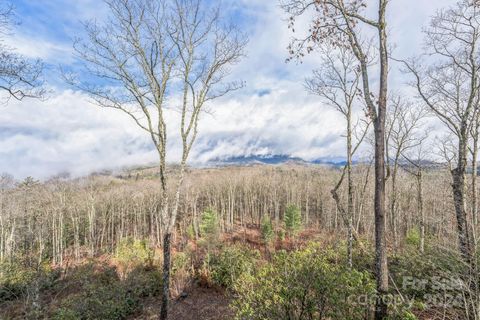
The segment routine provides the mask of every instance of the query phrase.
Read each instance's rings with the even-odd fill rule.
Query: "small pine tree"
[[[208,239],[213,240],[217,238],[219,234],[219,226],[217,213],[214,210],[210,209],[206,209],[201,216],[200,228],[201,236],[205,238],[210,238]]]
[[[295,236],[297,233],[301,228],[301,214],[300,210],[297,205],[292,204],[288,205],[285,211],[284,217],[284,221],[286,230],[290,236]]]
[[[263,216],[261,223],[261,232],[262,238],[265,244],[268,245],[272,240],[274,235],[272,223],[270,218],[266,215]]]
[[[205,261],[206,272],[209,272],[210,260],[211,251],[217,247],[219,243],[220,231],[218,217],[216,212],[212,209],[207,209],[202,213],[199,227],[202,239],[201,244],[205,246],[207,250],[207,253]]]
[[[193,240],[191,239],[196,239],[195,236],[195,232],[193,224],[193,221],[192,223],[188,225],[186,232],[186,233],[188,237],[188,239]]]
[[[418,227],[413,227],[407,231],[407,236],[406,234],[405,242],[409,245],[413,247],[419,247],[420,245],[420,237],[421,239],[420,231]]]

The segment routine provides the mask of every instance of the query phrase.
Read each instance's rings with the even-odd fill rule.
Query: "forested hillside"
[[[65,256],[76,259],[106,253],[114,253],[116,244],[124,238],[147,240],[153,246],[159,246],[162,238],[160,222],[158,218],[158,173],[153,169],[140,169],[115,176],[98,175],[72,180],[58,178],[43,183],[30,179],[17,183],[4,177],[2,181],[2,215],[0,251],[2,260],[8,260],[27,253],[34,253],[38,258],[47,259],[54,264],[62,264]],[[338,209],[330,193],[341,173],[341,169],[318,166],[284,166],[229,167],[216,169],[191,169],[182,191],[179,226],[176,241],[189,237],[188,231],[198,238],[202,213],[209,209],[217,213],[220,231],[227,232],[247,226],[260,225],[263,218],[268,217],[277,228],[282,226],[286,208],[290,205],[296,205],[301,211],[301,222],[304,227],[317,229],[320,233],[342,234],[345,230],[345,218]],[[422,188],[423,197],[419,200],[416,178],[401,168],[396,183],[395,193],[388,192],[396,202],[396,213],[388,222],[388,231],[392,235],[391,244],[403,241],[409,231],[424,225],[429,238],[446,247],[455,247],[455,227],[448,173],[441,169],[435,168],[424,173]],[[373,190],[371,169],[366,164],[354,167],[355,192],[354,197],[355,214],[354,219],[355,233],[370,240],[373,226],[371,197]]]
[[[301,313],[358,319],[359,314],[369,314],[374,285],[373,278],[372,199],[373,185],[371,167],[364,165],[354,166],[354,246],[351,271],[349,265],[346,218],[330,194],[343,170],[334,167],[281,165],[198,169],[190,169],[182,191],[178,225],[173,242],[173,314],[181,314],[189,305],[207,319],[228,319],[236,314],[240,318],[277,319],[290,314],[300,317]],[[113,176],[105,174],[76,179],[56,178],[42,183],[32,178],[17,183],[6,176],[2,178],[0,248],[2,289],[0,293],[3,317],[30,317],[36,314],[57,318],[113,319],[130,317],[144,319],[158,311],[154,302],[159,293],[162,231],[158,217],[158,172],[153,168],[130,170]],[[451,319],[462,318],[465,288],[457,285],[464,268],[456,249],[456,231],[448,173],[439,166],[424,169],[420,190],[416,178],[407,166],[399,169],[395,189],[389,179],[387,204],[396,199],[395,215],[389,215],[387,227],[389,235],[388,252],[392,262],[392,279],[402,300],[396,301],[394,311],[400,319],[415,314],[422,320],[434,315],[448,314]],[[368,299],[356,307],[344,299]],[[439,283],[415,283],[433,276]],[[308,293],[296,290],[312,285]],[[196,319],[195,315],[186,313],[184,319]],[[216,314],[218,307],[228,314]]]

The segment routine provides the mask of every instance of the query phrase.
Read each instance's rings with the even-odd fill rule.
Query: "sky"
[[[27,99],[20,102],[11,100],[8,104],[0,106],[0,172],[9,173],[19,180],[28,176],[43,179],[63,173],[79,176],[102,170],[115,170],[125,167],[154,164],[158,157],[148,135],[134,124],[127,116],[116,110],[107,110],[93,104],[86,95],[71,88],[60,79],[59,68],[73,66],[77,63],[72,48],[73,39],[83,35],[83,22],[94,19],[101,23],[108,15],[108,9],[99,0],[13,0],[20,23],[3,41],[19,53],[31,58],[40,58],[45,62],[49,93],[46,100]],[[248,36],[247,56],[233,68],[231,78],[245,80],[245,88],[212,102],[207,108],[212,112],[201,114],[199,135],[190,157],[190,164],[199,165],[232,157],[256,155],[286,155],[311,160],[322,158],[342,158],[345,151],[343,118],[336,111],[305,91],[303,81],[320,62],[314,52],[301,63],[285,62],[288,55],[286,48],[292,35],[277,0],[222,0],[230,16]],[[407,58],[419,53],[422,48],[422,29],[437,9],[455,4],[455,0],[392,0],[389,15],[389,34],[397,57]],[[178,120],[173,113],[168,119],[169,139],[167,157],[170,162],[177,161],[182,150],[175,127]],[[390,78],[393,87],[402,88],[408,80],[393,66]]]

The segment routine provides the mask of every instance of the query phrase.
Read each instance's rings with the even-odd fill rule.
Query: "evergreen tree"
[[[297,233],[301,228],[301,213],[299,207],[293,204],[289,204],[291,205],[288,205],[285,211],[284,218],[285,227],[287,232],[289,236],[295,236]]]
[[[274,234],[273,229],[272,223],[270,218],[268,215],[264,215],[261,222],[261,232],[262,238],[264,242],[266,245],[270,244],[273,239]]]

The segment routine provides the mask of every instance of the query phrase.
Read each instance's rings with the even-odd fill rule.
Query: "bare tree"
[[[146,0],[106,0],[111,15],[107,23],[100,25],[94,22],[86,23],[87,39],[75,42],[74,48],[90,74],[97,79],[89,82],[72,81],[76,86],[89,94],[99,106],[120,110],[130,116],[138,126],[149,134],[159,155],[159,167],[161,187],[160,213],[163,233],[163,283],[160,319],[166,319],[168,310],[172,234],[175,228],[182,186],[188,157],[197,135],[200,114],[207,102],[240,88],[242,83],[225,81],[231,65],[238,62],[243,55],[246,40],[234,26],[225,27],[220,8],[209,7],[207,1],[197,0],[150,1]],[[166,164],[167,154],[167,124],[165,118],[166,109],[173,105],[180,114],[180,125],[178,129],[182,146],[179,172],[173,187],[173,199],[169,198]]]
[[[384,319],[387,315],[387,307],[384,297],[388,291],[388,274],[385,227],[385,121],[387,106],[388,65],[387,26],[386,16],[389,0],[378,0],[378,15],[374,18],[368,17],[365,12],[366,0],[284,0],[281,5],[291,17],[290,27],[293,28],[296,17],[307,15],[314,16],[306,37],[295,39],[289,48],[291,56],[297,58],[301,58],[307,53],[314,51],[318,43],[328,43],[333,46],[342,46],[352,51],[358,61],[362,82],[362,92],[369,115],[374,124],[375,146],[375,229],[376,260],[377,300],[375,314],[376,319]],[[371,47],[375,47],[378,51],[378,69],[374,71],[369,66],[368,52]],[[378,92],[372,90],[372,74],[378,71]],[[370,33],[366,32],[365,28],[370,28],[377,35],[373,38],[369,37]]]
[[[390,209],[390,222],[393,234],[394,246],[396,248],[398,244],[398,239],[397,192],[397,178],[403,155],[410,149],[414,147],[417,141],[417,132],[422,125],[421,121],[426,115],[425,108],[415,105],[408,101],[403,100],[400,96],[391,96],[391,106],[387,114],[386,125],[386,159],[387,163],[386,170],[386,179],[391,178]]]
[[[456,160],[451,171],[452,179],[452,187],[457,224],[460,251],[466,261],[472,262],[473,252],[473,242],[467,216],[466,201],[466,175],[469,139],[480,97],[479,65],[480,15],[479,7],[473,1],[463,0],[449,9],[441,10],[432,20],[429,28],[425,30],[427,52],[432,64],[423,66],[418,63],[405,63],[407,69],[414,77],[414,84],[422,101],[428,106],[450,131],[456,140],[455,156]]]
[[[402,164],[403,169],[410,174],[415,177],[416,183],[417,216],[420,220],[419,222],[420,238],[419,249],[422,254],[425,248],[426,220],[424,194],[424,174],[428,166],[431,162],[431,151],[427,144],[429,129],[422,131],[417,130],[410,134],[408,146],[401,149],[401,157],[406,160]],[[423,111],[420,109],[419,114]]]
[[[11,98],[18,100],[28,97],[33,97],[38,98],[44,96],[45,92],[42,75],[43,69],[43,63],[39,60],[30,60],[20,54],[16,53],[14,49],[4,44],[4,37],[10,32],[13,25],[15,24],[13,6],[10,4],[5,3],[0,5],[0,90],[7,93],[6,102]]]
[[[480,89],[479,67],[480,15],[479,7],[477,1],[461,0],[451,7],[440,11],[433,17],[429,27],[425,31],[427,52],[432,63],[428,64],[409,62],[405,63],[407,70],[414,76],[414,84],[422,101],[430,108],[449,130],[454,139],[455,146],[451,163],[452,190],[457,227],[458,245],[463,261],[468,268],[464,279],[469,289],[466,307],[469,319],[477,319],[480,315],[478,299],[478,273],[474,239],[466,203],[468,194],[466,176],[468,165],[468,150],[472,133],[472,129],[476,124],[476,115],[479,109]]]
[[[312,77],[306,80],[306,86],[308,91],[319,96],[329,105],[336,109],[345,118],[346,124],[346,143],[347,147],[346,154],[347,160],[341,175],[335,186],[331,191],[333,197],[337,205],[338,210],[346,222],[347,228],[347,249],[348,261],[350,268],[352,265],[352,252],[354,236],[354,184],[352,172],[353,157],[355,154],[367,133],[370,125],[369,121],[360,118],[354,114],[354,109],[361,100],[359,85],[361,76],[359,72],[357,60],[350,50],[343,47],[334,48],[325,46],[319,48],[321,55],[321,68],[314,71]],[[347,208],[345,209],[341,201],[338,191],[342,184],[346,174],[347,180]],[[359,128],[361,134],[356,134]]]

